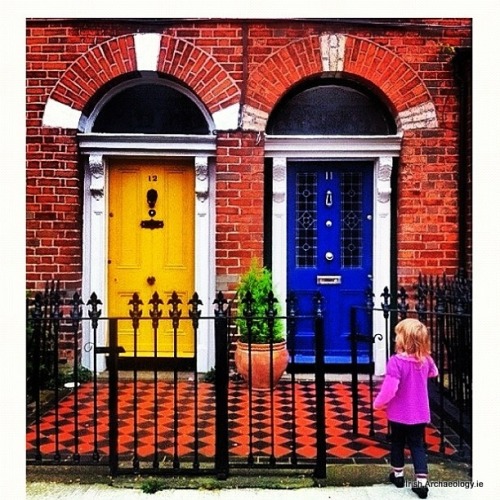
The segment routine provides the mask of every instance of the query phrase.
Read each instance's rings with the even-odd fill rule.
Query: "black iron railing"
[[[136,293],[130,298],[128,317],[103,317],[102,302],[94,293],[85,304],[78,292],[66,299],[55,282],[27,301],[27,351],[28,436],[27,462],[35,464],[108,464],[112,475],[126,472],[164,474],[214,474],[225,479],[232,468],[311,468],[317,478],[325,477],[327,460],[332,457],[332,445],[327,418],[332,406],[326,408],[325,395],[332,394],[332,385],[327,383],[324,350],[326,330],[322,297],[317,294],[307,315],[297,310],[297,302],[293,294],[288,297],[286,315],[278,316],[274,308],[275,298],[270,296],[265,317],[258,318],[249,313],[242,318],[235,317],[232,301],[219,292],[214,302],[212,315],[202,315],[203,306],[196,292],[185,305],[175,293],[164,300],[155,293],[146,306]],[[395,294],[383,291],[380,307],[375,307],[372,291],[367,292],[367,304],[351,310],[351,336],[352,356],[350,389],[352,408],[350,416],[353,440],[358,434],[362,398],[359,381],[358,344],[386,342],[388,355],[392,352],[394,324],[407,315],[416,315],[428,324],[441,376],[436,386],[434,406],[442,427],[454,408],[460,442],[470,443],[471,391],[471,325],[469,304],[452,313],[450,297],[467,295],[455,285],[445,284],[452,291],[442,292],[442,281],[430,283],[421,277],[416,293],[416,306],[410,311],[406,291],[402,288]],[[266,393],[253,387],[250,376],[245,384],[233,376],[232,353],[237,320],[243,320],[250,332],[252,321],[267,321],[270,332],[275,321],[285,322],[289,360],[288,369],[278,389],[272,385]],[[297,325],[308,321],[314,334],[315,363],[305,384],[296,371],[296,345]],[[313,410],[310,417],[314,426],[314,457],[304,455],[299,427],[302,389],[306,391]],[[208,384],[197,370],[198,338],[201,334],[214,336],[206,342],[215,345],[214,378]],[[173,334],[173,353],[166,368],[160,363],[158,333],[163,322],[167,322]],[[146,367],[142,366],[137,343],[139,330],[148,325],[154,334],[153,356]],[[179,355],[177,338],[181,325],[192,332],[195,347],[192,362],[187,368]],[[127,372],[118,371],[125,357],[118,341],[118,332],[125,326],[132,329],[134,351],[127,353]],[[287,451],[276,442],[275,430],[286,411]],[[373,350],[369,349],[368,366],[369,404],[372,408],[374,387]],[[73,351],[73,363],[69,370],[63,367],[59,358],[62,338],[65,351]],[[81,365],[83,350],[91,351],[92,371],[85,370]],[[233,394],[245,400],[243,421],[234,407]],[[100,356],[106,356],[107,368],[102,374],[98,370]],[[234,443],[234,426],[240,426],[244,436]],[[82,345],[82,325],[90,332],[89,341]],[[369,436],[374,436],[374,417],[371,411]],[[106,346],[97,344],[104,331],[107,336]],[[369,320],[359,321],[361,315],[368,315]],[[232,449],[236,446],[243,452],[238,455]],[[273,380],[272,367],[268,375]],[[125,425],[122,419],[130,415]],[[361,331],[359,325],[370,330]]]
[[[63,300],[56,283],[42,293],[38,293],[28,303],[28,322],[31,340],[28,358],[34,360],[27,375],[29,383],[29,412],[28,427],[31,437],[27,455],[28,463],[51,464],[108,464],[112,475],[128,472],[216,474],[220,478],[226,477],[231,467],[242,462],[231,457],[229,437],[232,416],[229,410],[230,358],[230,343],[237,318],[232,312],[229,302],[221,292],[216,297],[213,316],[202,316],[200,308],[202,304],[196,292],[188,303],[189,313],[182,315],[181,301],[175,292],[165,302],[155,293],[148,303],[149,317],[144,313],[144,303],[136,293],[131,297],[129,317],[103,317],[101,308],[102,302],[94,293],[85,304],[78,293],[69,300]],[[312,463],[297,456],[297,414],[294,400],[296,391],[292,381],[291,436],[292,454],[286,457],[277,457],[274,428],[277,420],[277,404],[274,385],[264,394],[252,385],[251,378],[242,387],[248,394],[246,413],[248,420],[246,466],[251,467],[312,467],[316,477],[326,477],[325,423],[324,396],[325,386],[323,366],[318,362],[315,376],[316,440],[317,454]],[[214,420],[207,423],[215,429],[214,453],[200,454],[202,426],[201,417],[206,415],[207,397],[202,398],[199,393],[200,375],[197,370],[197,339],[201,322],[213,322],[215,347],[215,384],[209,388],[209,403],[215,402]],[[142,402],[144,387],[137,344],[140,325],[148,322],[154,337],[153,356],[150,360],[148,390],[153,394],[146,415]],[[132,394],[126,402],[123,397],[124,385],[119,376],[119,365],[125,350],[118,343],[118,332],[125,324],[133,326],[133,352],[127,356]],[[188,374],[178,355],[178,332],[181,322],[189,323],[194,339],[195,352],[191,370]],[[168,361],[169,384],[164,381],[165,369],[160,370],[158,334],[161,322],[168,322],[173,332],[173,357]],[[61,385],[59,352],[57,339],[61,330],[71,339],[74,358],[67,389]],[[317,359],[321,359],[324,331],[320,300],[316,299],[316,315],[300,317],[292,304],[292,318],[287,325],[289,338],[294,335],[295,318],[310,319],[316,333]],[[131,436],[122,436],[123,405],[132,415],[132,431],[131,456],[121,450],[120,441]],[[263,453],[259,436],[263,399],[269,404],[269,450]],[[268,321],[271,329],[274,321],[287,322],[287,316],[277,316],[274,308],[275,298],[271,295],[268,300],[269,308],[265,318],[246,315],[244,321]],[[81,371],[82,348],[92,351],[93,369],[86,384],[82,384]],[[185,438],[180,431],[182,419],[192,419],[190,451],[185,454]],[[152,436],[149,451],[144,453],[144,442],[140,440],[146,425]],[[82,326],[85,322],[90,325],[90,341],[82,347]],[[107,367],[104,375],[97,372],[99,355],[106,355]],[[50,383],[39,383],[42,364],[51,375]],[[99,330],[107,332],[107,345],[98,345]],[[44,402],[47,391],[51,393],[52,404],[48,408]],[[50,425],[50,446],[43,426]],[[64,413],[59,401],[62,397],[66,403]],[[186,413],[187,396],[189,400],[189,417]],[[53,412],[48,420],[43,420],[47,412]],[[104,418],[106,422],[104,439],[102,428]],[[70,311],[65,315],[61,314],[62,309]],[[167,305],[169,314],[162,311]],[[207,463],[201,468],[201,460]],[[269,376],[273,379],[272,367]]]
[[[394,328],[397,322],[408,317],[415,317],[427,325],[431,339],[432,353],[439,370],[439,377],[430,381],[429,385],[431,404],[434,414],[438,416],[441,441],[440,448],[444,451],[445,424],[451,427],[458,436],[458,448],[464,455],[466,446],[470,449],[472,442],[472,305],[471,282],[460,276],[450,279],[445,277],[437,279],[420,276],[415,289],[415,299],[413,303],[403,286],[392,295],[387,287],[380,296],[382,300],[379,307],[375,307],[372,290],[367,290],[367,303],[363,306],[353,307],[351,311],[351,334],[353,378],[357,372],[355,354],[360,343],[374,345],[377,341],[386,343],[385,350],[387,358],[394,353],[395,337]],[[369,325],[370,332],[360,332],[360,324]],[[362,316],[369,316],[369,321],[360,321]],[[353,401],[353,412],[357,407],[356,401]],[[373,387],[372,376],[369,385]],[[373,325],[379,325],[379,330],[376,329]],[[383,319],[377,323],[376,318]]]

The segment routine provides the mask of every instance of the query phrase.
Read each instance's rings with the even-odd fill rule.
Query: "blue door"
[[[373,163],[356,161],[333,162],[317,161],[297,161],[288,163],[287,176],[288,206],[287,233],[287,289],[297,294],[299,314],[312,314],[312,298],[318,290],[324,297],[326,363],[342,364],[351,362],[349,336],[350,306],[355,305],[364,305],[366,301],[366,289],[371,284],[373,236],[372,216],[373,204]],[[298,320],[295,344],[295,362],[300,363],[314,363],[314,341],[312,320]],[[368,346],[361,346],[357,362],[364,363],[368,361]],[[370,326],[365,324],[363,330]]]

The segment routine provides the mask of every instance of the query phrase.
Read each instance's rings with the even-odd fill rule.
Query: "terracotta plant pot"
[[[277,384],[287,367],[289,359],[289,355],[286,346],[286,341],[273,343],[273,362],[272,385],[270,380],[271,376],[270,359],[271,361],[270,344],[252,344],[250,351],[251,373],[252,380],[251,381],[252,388],[258,390],[269,390]],[[249,345],[238,340],[235,352],[235,364],[238,372],[248,384],[249,376]]]

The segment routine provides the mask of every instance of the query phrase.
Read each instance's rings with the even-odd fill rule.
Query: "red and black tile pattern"
[[[194,382],[180,381],[177,386],[177,425],[174,424],[175,408],[175,391],[173,382],[159,381],[157,387],[157,424],[155,427],[155,390],[152,381],[139,381],[137,385],[137,411],[134,419],[134,384],[126,381],[119,383],[119,452],[121,460],[133,459],[134,453],[141,460],[153,460],[156,441],[158,459],[168,461],[175,457],[192,459],[196,446],[200,461],[213,460],[215,453],[215,389],[211,383],[203,382],[198,383],[198,414],[196,427],[195,414]],[[273,392],[252,391],[251,405],[247,386],[243,382],[231,381],[229,386],[228,417],[230,460],[273,456],[278,461],[315,459],[316,454],[315,389],[314,382],[296,381],[292,395],[292,383],[283,380]],[[43,459],[52,459],[58,450],[61,460],[70,459],[75,455],[90,456],[97,452],[100,458],[108,455],[108,389],[106,383],[99,382],[97,394],[97,426],[94,425],[94,400],[92,384],[84,384],[78,389],[77,398],[78,421],[75,427],[75,397],[71,395],[60,401],[58,409],[58,440],[56,445],[56,416],[54,408],[42,417],[39,426],[39,449]],[[352,400],[350,384],[343,382],[326,382],[327,457],[329,461],[344,460],[387,460],[390,448],[386,438],[387,426],[384,412],[374,411],[373,429],[370,420],[369,386],[363,383],[359,384],[358,435],[352,433]],[[34,423],[27,428],[27,457],[34,458],[37,448],[36,429]],[[429,425],[426,437],[429,452],[439,452],[440,436],[436,428]],[[449,442],[445,442],[445,454],[451,456],[458,452]],[[133,431],[137,422],[137,436]]]

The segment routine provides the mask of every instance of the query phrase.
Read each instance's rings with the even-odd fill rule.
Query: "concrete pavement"
[[[245,489],[199,490],[189,490],[183,489],[158,491],[152,495],[143,492],[139,489],[121,488],[103,485],[71,485],[43,482],[45,483],[27,483],[26,498],[51,500],[55,499],[106,500],[146,499],[149,497],[156,500],[162,499],[177,500],[233,500],[237,497],[246,500],[274,500],[283,495],[288,500],[328,500],[339,499],[348,500],[352,499],[363,500],[397,499],[406,500],[418,499],[417,495],[412,492],[410,488],[398,489],[389,484],[358,487],[338,487],[330,486],[326,487],[304,488],[292,490]],[[462,485],[452,487],[435,487],[430,490],[428,498],[436,500],[442,499],[467,500],[475,498],[493,498],[477,487],[468,490]]]
[[[399,490],[387,481],[390,468],[387,464],[328,464],[326,478],[315,480],[309,471],[278,471],[241,469],[232,471],[226,480],[219,480],[212,476],[172,477],[165,476],[156,478],[146,475],[121,475],[111,479],[107,467],[61,466],[28,466],[26,472],[26,498],[42,499],[123,500],[145,498],[179,500],[233,500],[238,497],[244,500],[274,500],[285,495],[287,500],[302,500],[359,499],[363,500],[396,499],[414,500],[418,498],[409,485]],[[429,463],[430,480],[442,483],[430,485],[429,499],[442,499],[467,500],[475,498],[496,498],[494,483],[489,481],[481,487],[476,479],[472,480],[470,468],[467,464],[447,462]],[[169,487],[152,494],[145,493],[140,487],[153,486]],[[412,466],[405,473],[407,480],[412,477]]]

